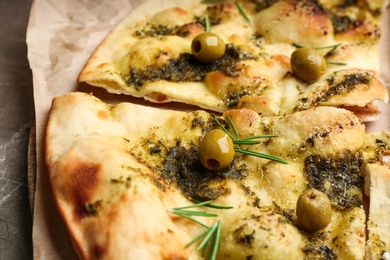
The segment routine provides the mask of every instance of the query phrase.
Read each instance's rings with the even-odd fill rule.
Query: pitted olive
[[[326,60],[325,59],[320,52],[314,49],[308,48],[299,48],[292,53],[290,63],[291,69],[294,75],[303,80],[310,83],[315,81],[319,79],[323,75],[327,68]]]
[[[332,217],[332,209],[330,201],[327,195],[319,190],[313,189],[309,189],[304,192],[299,198],[297,202],[296,213],[298,218],[298,222],[305,230],[314,232],[323,229],[328,226],[331,221]]]
[[[200,34],[194,38],[191,45],[192,53],[197,60],[204,63],[209,63],[219,59],[224,55],[226,46],[223,40],[217,35],[213,33],[209,32],[205,32]]]
[[[199,156],[201,164],[206,168],[210,170],[217,170],[222,169],[230,165],[234,157],[235,152],[233,142],[231,138],[224,131],[220,129],[214,129],[207,133],[203,138],[200,144],[199,149]]]

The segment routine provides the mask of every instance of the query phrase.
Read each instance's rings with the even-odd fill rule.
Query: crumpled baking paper
[[[79,73],[90,55],[113,27],[136,6],[140,4],[143,0],[65,0],[61,1],[47,0],[34,0],[32,6],[27,34],[28,57],[33,74],[34,95],[36,116],[37,170],[37,179],[35,197],[33,227],[34,259],[77,259],[63,222],[58,213],[52,197],[47,172],[44,161],[44,132],[51,103],[53,97],[81,89],[88,91],[88,86],[79,85],[76,81]],[[390,42],[389,29],[383,29],[383,33],[381,53],[381,79],[388,87],[390,80]],[[390,131],[390,110],[389,105],[381,104],[382,115],[380,120],[367,125],[367,131],[378,131],[383,130]],[[384,19],[384,25],[390,25],[390,15]],[[98,95],[103,92],[97,89],[93,89],[94,94]],[[386,14],[390,13],[390,7],[386,7]]]

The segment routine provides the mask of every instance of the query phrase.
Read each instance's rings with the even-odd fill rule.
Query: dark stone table
[[[34,120],[34,109],[32,79],[32,75],[27,58],[26,32],[31,4],[30,0],[0,0],[0,123],[0,250],[0,259],[32,259],[32,218],[30,210],[27,176],[27,158],[30,129]]]

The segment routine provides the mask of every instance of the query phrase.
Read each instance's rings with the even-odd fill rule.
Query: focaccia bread
[[[204,227],[191,220],[172,214],[174,208],[193,205],[192,199],[199,201],[212,200],[215,205],[234,207],[229,209],[198,208],[218,215],[214,217],[193,217],[210,227],[217,221],[222,224],[217,259],[361,259],[365,257],[366,241],[366,213],[363,206],[364,173],[363,169],[366,164],[362,150],[367,149],[365,127],[353,113],[347,110],[333,107],[316,107],[284,116],[262,117],[255,111],[247,109],[235,109],[226,111],[221,117],[203,111],[185,112],[161,109],[127,103],[109,105],[88,94],[82,93],[71,93],[54,98],[46,132],[46,160],[54,197],[79,256],[84,259],[201,259],[202,250],[195,250],[200,242],[185,246],[204,231]],[[216,118],[233,134],[233,130],[226,120],[231,119],[239,137],[244,138],[272,133],[278,137],[263,138],[258,144],[248,144],[239,146],[280,158],[288,163],[283,163],[236,152],[232,164],[220,170],[214,171],[205,169],[199,161],[199,146],[202,139],[212,129],[219,129]],[[315,232],[306,231],[297,219],[296,210],[297,201],[301,194],[311,187],[326,194],[331,201],[332,215],[330,224]],[[370,214],[377,215],[375,204],[371,204]],[[377,218],[373,218],[371,226]]]
[[[102,87],[111,93],[126,94],[159,103],[174,101],[190,104],[220,112],[235,108],[247,108],[254,109],[263,116],[284,115],[318,106],[328,106],[341,107],[351,110],[363,121],[377,120],[380,113],[375,103],[376,100],[388,101],[388,91],[378,79],[379,61],[380,18],[383,1],[265,1],[240,1],[237,6],[234,1],[192,1],[147,1],[135,9],[113,29],[92,55],[81,72],[78,80],[94,86]],[[306,82],[298,78],[291,70],[290,56],[299,46],[306,46],[311,48],[332,46],[338,46],[319,50],[328,62],[332,62],[320,78],[314,82]],[[206,30],[206,15],[209,19],[211,32],[221,37],[226,45],[226,50],[223,57],[209,64],[198,62],[191,53],[191,44],[194,38]]]

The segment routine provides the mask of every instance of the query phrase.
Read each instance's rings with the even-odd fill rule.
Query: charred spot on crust
[[[183,193],[188,197],[203,201],[208,200],[213,200],[222,195],[230,192],[224,185],[226,179],[240,179],[244,177],[241,172],[231,165],[221,170],[213,171],[208,170],[202,166],[199,160],[199,151],[197,146],[194,146],[188,149],[185,148],[178,143],[175,147],[169,148],[165,161],[163,163],[161,171],[165,180],[171,183],[176,183]]]
[[[93,254],[95,259],[100,259],[104,256],[106,251],[106,247],[105,247],[101,245],[95,244],[93,247]]]
[[[69,181],[68,186],[73,197],[74,210],[74,214],[75,218],[80,220],[90,215],[90,213],[85,205],[91,204],[91,199],[94,192],[99,183],[98,172],[100,168],[99,164],[95,164],[87,162],[77,162],[79,163],[70,164],[66,167],[72,167],[68,170],[69,174]]]
[[[352,153],[349,151],[338,154],[333,157],[323,157],[319,155],[311,155],[306,158],[304,164],[304,173],[309,182],[309,186],[319,190],[327,194],[329,198],[335,206],[341,209],[347,209],[362,205],[361,197],[353,191],[354,188],[360,189],[363,187],[364,181],[361,171],[362,159],[360,153]]]
[[[127,81],[126,79],[127,84],[132,85],[137,91],[141,90],[143,84],[150,81],[152,82],[157,81],[164,80],[172,82],[187,82],[191,81],[196,82],[202,82],[207,74],[214,71],[221,71],[227,75],[232,76],[238,76],[239,70],[238,72],[235,65],[242,60],[255,60],[257,57],[242,50],[232,44],[227,44],[225,54],[223,57],[211,63],[205,64],[196,60],[192,54],[188,53],[181,53],[178,58],[172,58],[165,64],[161,66],[156,66],[150,65],[141,70],[135,69],[131,69]]]

